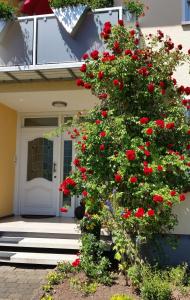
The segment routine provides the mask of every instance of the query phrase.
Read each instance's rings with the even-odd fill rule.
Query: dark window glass
[[[28,152],[27,173],[27,181],[31,181],[32,179],[39,178],[43,178],[52,181],[53,157],[53,141],[48,140],[44,138],[37,138],[32,141],[28,142]]]
[[[64,179],[69,176],[70,173],[72,169],[72,141],[66,141],[68,140],[64,141],[64,160],[63,173],[63,177]],[[63,196],[63,203],[64,207],[66,205],[71,206],[71,197],[69,196]]]
[[[24,127],[51,127],[58,126],[58,118],[56,117],[52,117],[48,118],[25,118],[24,121]]]

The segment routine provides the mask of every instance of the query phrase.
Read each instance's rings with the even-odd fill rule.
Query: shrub
[[[131,296],[119,294],[115,295],[114,295],[109,299],[112,300],[133,300],[135,299]]]
[[[87,277],[94,279],[98,282],[104,284],[109,285],[112,283],[112,279],[110,275],[109,269],[110,265],[109,259],[104,256],[103,255],[104,248],[105,244],[101,241],[97,240],[95,236],[92,234],[84,234],[82,237],[82,245],[80,253],[82,254],[80,255],[81,261],[81,267],[82,269],[85,273]]]
[[[125,4],[129,12],[136,15],[137,17],[143,14],[144,10],[144,3],[139,0],[124,0],[124,4]]]
[[[161,275],[158,273],[156,273],[144,279],[141,288],[141,295],[143,300],[170,300],[172,296],[172,290],[168,281],[163,279]]]
[[[12,18],[13,16],[14,11],[15,11],[13,7],[3,2],[0,2],[0,19],[4,19],[7,20]]]
[[[79,4],[83,4],[88,6],[92,9],[102,8],[107,7],[109,7],[113,6],[113,0],[84,0],[78,1],[80,0],[50,0],[50,5],[55,8],[59,8],[67,6],[75,6]]]

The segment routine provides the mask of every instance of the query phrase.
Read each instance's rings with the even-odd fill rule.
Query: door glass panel
[[[53,165],[53,141],[43,138],[37,138],[33,140],[28,142],[28,152],[27,173],[27,181],[31,181],[32,179],[39,178],[43,178],[52,181]]]
[[[63,175],[63,179],[64,179],[69,176],[70,173],[72,169],[72,141],[69,140],[65,140],[64,143],[64,158]],[[63,196],[63,200],[64,206],[71,206],[71,197],[69,196]]]

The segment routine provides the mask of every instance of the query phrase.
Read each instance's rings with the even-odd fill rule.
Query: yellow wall
[[[0,217],[12,214],[13,212],[13,202],[14,184],[15,166],[14,161],[16,150],[16,138],[17,116],[17,112],[1,104],[0,105]]]

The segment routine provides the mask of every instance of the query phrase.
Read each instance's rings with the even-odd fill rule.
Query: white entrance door
[[[64,133],[62,137],[62,146],[63,151],[62,160],[62,164],[61,164],[63,167],[61,174],[62,172],[62,177],[63,181],[67,176],[68,178],[72,170],[72,163],[74,156],[74,143],[72,139],[70,138],[69,134],[65,133]],[[74,217],[74,212],[75,208],[78,204],[79,200],[78,201],[76,197],[66,196],[62,195],[61,200],[61,207],[67,207],[68,211],[67,213],[61,213],[61,216],[70,217]]]
[[[43,135],[51,129],[22,129],[21,145],[21,149],[19,189],[20,211],[20,215],[57,215],[57,211],[59,207],[59,175],[58,168],[60,168],[59,163],[58,138],[50,139],[45,138]]]

